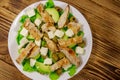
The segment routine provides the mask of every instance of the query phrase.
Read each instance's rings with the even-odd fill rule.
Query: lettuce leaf
[[[20,20],[21,23],[24,23],[27,18],[30,18],[26,15],[23,15]]]
[[[45,5],[45,8],[53,8],[54,7],[54,3],[53,0],[48,0]]]
[[[41,56],[36,60],[39,62],[43,63],[44,61],[44,60],[43,56]]]
[[[20,45],[20,41],[23,37],[19,32],[16,38],[17,44]]]
[[[77,36],[82,36],[83,37],[84,36],[84,32],[83,31],[79,31],[77,34]]]
[[[76,73],[77,67],[74,65],[73,65],[68,69],[68,73],[71,77],[72,76]]]
[[[32,72],[37,70],[36,69],[35,67],[31,67],[30,64],[30,60],[24,60],[23,65],[23,70],[28,72]]]
[[[53,80],[57,80],[60,76],[55,72],[51,72],[49,76],[50,79]]]

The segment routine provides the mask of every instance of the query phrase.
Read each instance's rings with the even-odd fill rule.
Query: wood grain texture
[[[79,72],[80,73],[76,75],[72,78],[70,80],[114,80],[119,80],[120,78],[120,0],[62,0],[60,1],[66,2],[78,9],[86,18],[91,28],[93,36],[93,49],[89,60],[84,69]],[[8,33],[12,22],[21,10],[22,10],[29,5],[35,2],[40,1],[38,0],[0,0],[0,80],[30,80],[30,79],[23,75],[14,65],[9,55],[7,42],[8,38]]]

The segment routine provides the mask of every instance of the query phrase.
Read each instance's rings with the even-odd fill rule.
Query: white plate
[[[18,48],[17,50],[18,46],[16,40],[16,38],[17,32],[21,24],[19,22],[20,19],[23,14],[25,14],[26,10],[31,9],[29,8],[34,8],[40,3],[46,4],[44,3],[47,1],[39,1],[41,2],[37,2],[29,6],[20,12],[16,18],[13,22],[10,29],[8,39],[8,46],[10,55],[12,59],[12,60],[17,68],[25,75],[30,78],[36,80],[49,80],[49,77],[47,75],[43,75],[39,73],[35,72],[30,73],[28,72],[23,71],[22,69],[22,65],[20,65],[16,63],[16,59],[18,56]],[[82,60],[82,64],[81,65],[77,70],[76,74],[84,67],[88,60],[90,56],[92,48],[92,36],[90,28],[86,20],[82,14],[76,9],[72,6],[70,6],[70,9],[73,14],[83,26],[84,27],[82,27],[85,34],[84,36],[86,40],[85,54],[81,56]],[[59,1],[54,1],[54,2],[56,6],[60,6],[61,8],[65,9],[65,8],[67,4],[68,3],[66,3]],[[72,78],[67,74],[69,73],[65,73],[61,75],[59,79],[60,80],[67,80],[68,78]]]

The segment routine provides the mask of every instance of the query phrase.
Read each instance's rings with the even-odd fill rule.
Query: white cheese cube
[[[41,38],[40,40],[36,41],[38,40],[35,40],[35,44],[38,46],[41,46]]]
[[[19,44],[18,49],[22,48],[25,44],[29,42],[24,36],[20,41],[20,46]]]
[[[82,48],[78,46],[78,48],[77,46],[75,51],[77,52],[75,53],[82,54],[84,53],[84,48]]]
[[[54,34],[58,37],[60,38],[64,36],[64,32],[59,30],[56,30]]]
[[[44,61],[44,64],[48,64],[48,65],[52,64],[52,59],[48,58],[47,57]]]
[[[46,56],[48,51],[48,48],[43,47],[42,46],[40,50],[41,54],[41,55]]]
[[[30,59],[30,66],[33,67],[35,65],[36,61],[35,59]]]
[[[50,39],[54,38],[54,36],[55,36],[53,31],[49,31],[48,34],[48,35]]]
[[[38,18],[34,20],[36,21],[34,23],[37,25],[35,26],[39,26],[40,25],[42,21]]]
[[[26,36],[28,35],[28,30],[24,28],[23,28],[20,33],[21,35]]]
[[[68,29],[65,33],[68,37],[72,37],[74,34],[72,30],[70,29]]]
[[[65,69],[63,70],[68,70],[68,68],[69,68],[73,65],[69,64],[63,67]]]
[[[31,9],[27,10],[26,14],[30,17],[34,16],[35,14],[35,13],[34,9]]]

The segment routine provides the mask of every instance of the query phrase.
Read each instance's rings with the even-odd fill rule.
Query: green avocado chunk
[[[36,62],[35,66],[38,72],[42,73],[43,74],[49,74],[51,72],[50,67],[51,66],[48,66],[40,62]]]
[[[54,8],[47,8],[46,10],[52,17],[55,22],[56,23],[57,23],[59,19],[59,15],[58,11]]]

